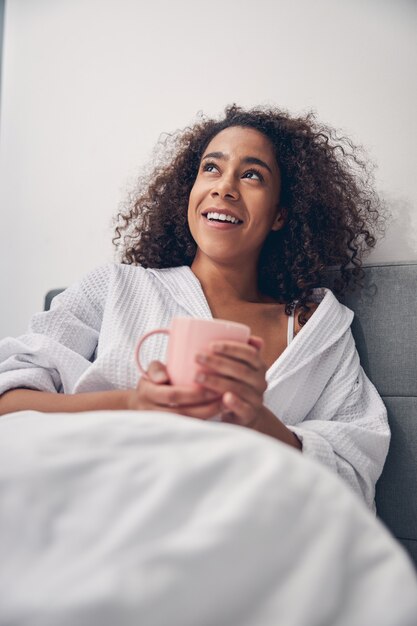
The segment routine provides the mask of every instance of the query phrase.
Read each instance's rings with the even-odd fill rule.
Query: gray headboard
[[[352,329],[364,369],[382,397],[387,408],[392,435],[390,450],[381,478],[378,482],[376,500],[378,515],[407,550],[417,566],[417,263],[399,263],[395,264],[380,264],[366,267],[365,289],[344,298],[344,303],[356,313]]]

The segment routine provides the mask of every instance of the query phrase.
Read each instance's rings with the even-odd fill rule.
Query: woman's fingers
[[[240,342],[216,342],[212,344],[211,351],[197,355],[196,360],[201,367],[202,375],[214,373],[232,381],[238,381],[256,389],[258,393],[266,390],[265,373],[266,375],[266,367],[260,356],[260,349],[263,344],[263,339],[253,336],[249,339],[253,342],[253,345],[238,343]],[[197,377],[196,382],[206,385],[202,377],[200,381]]]
[[[260,337],[252,335],[249,339],[249,345],[251,345],[253,346],[259,351],[263,348],[264,344],[264,340]]]
[[[260,349],[255,345],[246,344],[239,342],[226,341],[224,342],[213,342],[210,347],[210,354],[222,356],[242,364],[256,370],[260,368],[263,363],[260,356]],[[251,337],[251,340],[254,339],[258,340],[258,338]],[[263,341],[259,338],[261,342]]]
[[[225,408],[225,417],[223,421],[244,426],[250,426],[257,419],[259,411],[259,407],[255,407],[250,403],[245,401],[240,397],[230,392],[226,392],[222,399],[223,404]]]
[[[184,406],[180,407],[176,410],[173,408],[168,410],[181,414],[185,416],[192,417],[199,419],[206,420],[215,416],[221,414],[223,406],[221,398],[217,398],[216,400],[203,405],[200,405],[185,407]]]
[[[164,364],[154,360],[149,366],[147,373],[147,378],[142,378],[139,383],[139,388],[142,388],[144,397],[146,397],[147,401],[159,407],[169,407],[192,406],[200,404],[206,404],[215,400],[219,400],[220,395],[197,384],[190,386],[178,386],[169,384],[169,378],[166,367]]]
[[[152,389],[149,390],[149,396],[158,407],[167,406],[171,407],[190,406],[211,402],[216,399],[219,399],[220,395],[199,385],[194,387],[185,387],[169,385],[154,385]]]
[[[201,419],[207,419],[221,413],[222,405],[221,395],[200,386],[191,387],[182,387],[167,385],[156,385],[147,381],[144,389],[146,408],[152,410],[161,410],[180,414]]]
[[[165,365],[158,361],[153,361],[149,366],[146,377],[144,376],[140,378],[138,385],[132,396],[131,403],[132,408],[151,410],[173,410],[173,412],[183,412],[182,407],[192,410],[198,406],[202,406],[201,416],[206,417],[221,405],[221,395],[205,388],[197,384],[186,386],[175,386],[170,384],[169,376]],[[215,404],[214,408],[209,406]]]
[[[197,362],[201,367],[201,374],[208,374],[213,373],[227,378],[231,380],[236,380],[244,383],[250,386],[258,387],[262,380],[264,383],[265,375],[265,366],[260,361],[257,369],[239,361],[223,356],[206,354],[197,356]],[[197,375],[196,382],[202,382]]]
[[[149,366],[147,372],[149,379],[158,384],[169,383],[169,377],[166,366],[162,363],[158,361],[152,361]]]
[[[266,375],[266,366],[260,355],[260,351],[263,345],[263,340],[252,335],[248,345],[235,342],[216,342],[212,344],[210,352],[200,356],[197,360],[201,367],[195,379],[200,385],[213,392],[217,392],[222,398],[222,421],[248,426],[254,423],[263,406],[263,395],[267,388]]]
[[[260,377],[252,386],[245,382],[225,377],[217,373],[206,371],[202,371],[196,376],[196,381],[207,389],[221,396],[226,393],[230,392],[250,403],[254,405],[262,405],[263,394],[267,387],[265,379]]]

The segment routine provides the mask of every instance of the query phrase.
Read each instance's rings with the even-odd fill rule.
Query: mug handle
[[[150,380],[140,361],[139,355],[140,349],[144,341],[151,336],[158,333],[161,333],[169,335],[170,333],[170,329],[155,329],[145,334],[139,341],[136,347],[135,352],[135,360],[139,370],[145,379]]]

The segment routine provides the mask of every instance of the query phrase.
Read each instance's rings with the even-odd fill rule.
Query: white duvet
[[[272,439],[233,425],[199,421],[167,413],[145,412],[95,412],[76,414],[43,414],[31,411],[13,414],[0,419],[0,626],[251,626],[415,626],[417,622],[417,582],[411,563],[397,543],[341,480],[324,467]]]

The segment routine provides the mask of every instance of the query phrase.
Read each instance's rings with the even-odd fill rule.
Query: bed
[[[15,413],[0,419],[0,626],[137,626],[221,626],[309,626],[371,624],[382,626],[415,626],[417,615],[417,582],[411,561],[386,529],[337,476],[295,450],[268,437],[234,425],[196,420],[169,413],[112,411],[68,414]]]
[[[417,559],[417,502],[414,495],[417,481],[416,308],[417,264],[393,264],[367,267],[365,290],[344,300],[356,313],[353,330],[363,366],[387,404],[393,441],[377,490],[377,519],[336,475],[279,442],[244,428],[216,422],[202,422],[174,414],[150,412],[92,412],[73,415],[21,412],[0,419],[0,626],[168,626],[308,626],[376,624],[380,626],[415,626],[417,622],[417,579],[411,558]]]

